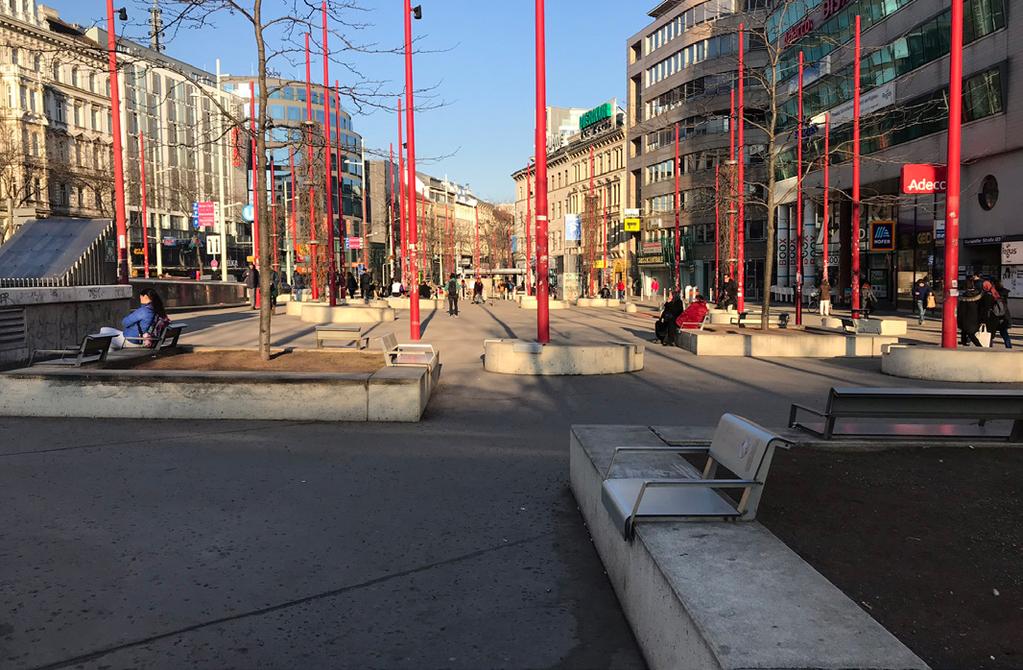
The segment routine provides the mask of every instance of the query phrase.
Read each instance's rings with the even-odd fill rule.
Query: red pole
[[[735,224],[735,215],[733,207],[733,200],[737,192],[735,181],[736,172],[735,167],[735,128],[736,124],[735,93],[734,87],[730,93],[730,162],[732,169],[729,175],[729,206],[728,210],[729,232],[729,253],[728,257],[729,273],[731,277],[735,278],[735,255],[736,251]]]
[[[295,264],[297,267],[297,259],[299,250],[299,246],[297,234],[297,210],[296,187],[295,162],[294,161],[295,151],[290,151],[289,156],[290,182],[291,182],[290,195],[291,202],[290,217],[290,224],[293,252],[295,259]]]
[[[139,160],[141,180],[141,223],[143,244],[144,264],[144,274],[145,278],[150,278],[150,273],[148,241],[147,189],[145,165],[144,132],[140,130],[139,135]],[[156,240],[159,245],[161,240]]]
[[[275,166],[273,156],[271,156],[270,165],[270,176],[269,189],[271,200],[271,219],[270,223],[273,248],[273,269],[278,272],[280,267],[279,260],[279,250],[277,226],[276,184],[275,179]]]
[[[476,207],[474,208],[475,216],[475,258],[474,262],[475,266],[475,275],[478,280],[480,276],[480,265],[481,261],[480,256],[479,220],[479,204],[478,201]]]
[[[680,141],[680,126],[676,122],[674,136],[674,155],[673,170],[675,182],[674,195],[673,193],[675,227],[674,244],[675,266],[675,289],[681,292],[681,240],[680,217]]]
[[[256,185],[257,181],[256,172],[258,164],[257,155],[255,103],[255,86],[254,81],[250,81],[250,120],[251,142],[252,164],[252,199],[254,218],[252,231],[253,239],[253,261],[258,269],[260,256],[259,237],[259,214],[260,208],[257,200]],[[257,304],[258,302],[258,287],[257,290]]]
[[[531,209],[532,191],[530,180],[530,167],[527,162],[526,173],[526,186],[527,190],[526,207],[526,228],[525,233],[527,240],[527,295],[532,295],[531,278],[532,272],[530,262],[532,255],[531,249],[530,232],[532,213]]]
[[[319,300],[318,249],[317,228],[315,214],[315,196],[314,175],[313,124],[311,74],[311,62],[309,45],[310,35],[307,31],[305,35],[306,94],[307,130],[306,137],[308,149],[307,174],[307,179],[309,187],[309,243],[311,278],[311,296],[313,300]]]
[[[738,221],[736,233],[738,249],[737,268],[737,310],[741,312],[745,310],[745,246],[744,242],[745,228],[745,155],[744,132],[744,24],[739,24],[738,88],[737,116],[738,120],[737,133],[737,144],[738,172],[737,176],[738,198],[737,217]]]
[[[601,284],[607,283],[606,277],[608,269],[608,194],[606,186],[602,191],[604,217],[603,218],[603,266],[601,274]]]
[[[861,196],[860,183],[860,80],[861,58],[861,20],[858,14],[855,20],[854,75],[854,83],[853,146],[852,221],[851,250],[852,256],[851,277],[852,318],[858,318],[861,305],[860,300],[860,200]]]
[[[535,136],[536,174],[536,223],[538,280],[537,285],[537,340],[544,345],[550,341],[548,294],[548,195],[546,141],[546,66],[545,43],[545,0],[535,0],[536,26],[536,113]]]
[[[338,212],[340,237],[339,244],[341,256],[344,260],[343,265],[344,272],[349,272],[348,244],[347,240],[349,236],[343,213],[343,155],[341,149],[340,104],[339,85],[335,82],[334,98],[335,102],[335,134],[338,144],[335,160],[338,179],[338,191],[339,203]],[[342,280],[346,277],[342,272]]]
[[[405,55],[408,147],[409,247],[413,269],[416,261],[418,236],[415,200],[416,188],[414,109],[413,69],[412,50],[412,32],[411,25],[412,13],[410,0],[404,0]],[[421,337],[419,293],[415,287],[411,292],[410,311],[410,336],[413,341],[418,341]]]
[[[944,295],[942,329],[942,348],[956,349],[956,312],[958,296],[959,222],[960,208],[962,91],[963,0],[953,0],[951,8],[951,36],[949,98],[949,127],[947,151],[946,233],[945,244]]]
[[[388,235],[390,243],[390,264],[392,272],[391,282],[393,283],[395,274],[394,271],[394,224],[393,217],[396,211],[395,202],[396,201],[394,187],[393,169],[394,157],[393,142],[389,146],[389,161],[387,167],[387,190],[391,192],[391,197],[388,203],[391,208],[391,217],[388,217]],[[364,179],[366,178],[364,173]]]
[[[590,240],[588,254],[590,259],[589,274],[589,280],[590,296],[595,295],[594,277],[595,253],[595,239],[596,215],[596,211],[588,212],[589,217],[592,222],[590,233]],[[595,203],[594,183],[595,169],[594,147],[590,146],[590,182],[589,186],[590,194],[590,203]]]
[[[720,176],[719,163],[716,163],[715,168],[715,266],[714,293],[715,302],[719,300],[720,274],[720,209],[719,202]]]
[[[111,105],[112,109],[113,162],[115,193],[115,224],[117,239],[117,269],[118,283],[126,285],[129,281],[127,250],[127,225],[125,205],[125,189],[124,184],[118,74],[116,51],[116,39],[113,0],[107,0],[107,39]]]
[[[798,99],[797,160],[796,244],[796,275],[795,298],[795,325],[802,325],[803,260],[803,118],[804,114],[803,105],[804,55],[800,50],[798,61]]]
[[[829,197],[830,185],[829,181],[830,173],[830,114],[826,112],[824,130],[824,159],[823,178],[824,182],[823,203],[824,212],[822,219],[823,234],[822,245],[823,260],[822,265],[822,277],[824,281],[828,281],[829,267],[829,240],[830,234],[829,225]],[[830,299],[830,296],[821,296],[821,300]]]
[[[337,306],[337,270],[332,195],[331,136],[331,115],[329,73],[329,53],[326,0],[322,1],[323,79],[323,97],[325,117],[324,129],[325,151],[325,216],[327,228],[328,262],[328,298],[330,306]]]
[[[399,211],[399,219],[401,250],[402,272],[402,280],[407,290],[410,286],[409,282],[410,266],[408,262],[407,229],[407,220],[405,184],[406,175],[404,161],[405,150],[403,140],[402,113],[402,106],[400,98],[397,103],[398,121],[398,157],[399,165],[398,169]]]

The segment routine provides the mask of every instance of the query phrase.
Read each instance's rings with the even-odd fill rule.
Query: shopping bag
[[[936,300],[934,294],[928,294],[926,301],[926,309],[936,309]]]
[[[980,330],[976,333],[976,337],[983,347],[990,347],[991,343],[992,334],[988,331],[986,325],[981,325]]]

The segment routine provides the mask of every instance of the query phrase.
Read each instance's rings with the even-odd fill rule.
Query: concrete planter
[[[522,296],[519,302],[519,306],[521,309],[532,310],[536,310],[538,306],[536,297],[532,296]],[[566,309],[570,308],[570,304],[568,302],[560,300],[548,300],[548,309],[553,310]]]
[[[185,371],[82,369],[75,370],[47,369],[36,367],[0,374],[0,415],[41,417],[278,420],[418,422],[426,408],[433,386],[430,369],[416,367],[384,368],[374,373],[317,373]]]
[[[1023,351],[970,347],[955,349],[945,349],[935,346],[916,345],[912,346],[889,346],[881,358],[881,372],[894,376],[916,379],[953,382],[1023,383]]]
[[[484,341],[485,357],[485,369],[490,372],[524,375],[593,375],[616,374],[643,370],[645,346],[641,344],[619,342],[556,344],[541,345],[534,342],[509,339],[493,339]]]
[[[387,307],[375,307],[363,304],[354,304],[332,307],[325,303],[300,303],[300,319],[305,322],[319,324],[372,324],[393,321],[397,318],[394,309]]]
[[[892,336],[828,334],[793,332],[782,334],[770,332],[764,333],[752,330],[747,333],[681,330],[676,343],[679,347],[698,355],[711,356],[782,357],[814,357],[821,358],[844,357],[872,357],[881,356],[884,347],[897,343],[899,338]]]
[[[622,301],[615,299],[591,298],[578,298],[574,304],[578,307],[620,307],[623,303]]]

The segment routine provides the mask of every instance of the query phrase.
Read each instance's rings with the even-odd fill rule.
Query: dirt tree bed
[[[292,351],[278,352],[268,361],[261,361],[258,352],[254,351],[204,351],[140,359],[132,362],[131,369],[170,370],[230,371],[319,372],[342,373],[373,373],[386,365],[382,352],[348,351]]]
[[[797,449],[777,452],[757,519],[865,609],[936,670],[1023,669],[1023,477],[1023,449],[1001,448],[907,448],[876,453],[840,453]]]

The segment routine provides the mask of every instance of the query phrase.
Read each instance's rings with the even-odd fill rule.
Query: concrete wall
[[[8,369],[26,364],[33,349],[54,349],[78,344],[86,334],[98,331],[103,326],[118,326],[130,308],[131,286],[88,286],[84,287],[38,288],[0,288],[0,313],[20,315],[25,319],[23,337],[0,341],[0,369]]]
[[[248,302],[245,284],[233,282],[202,282],[182,280],[132,279],[131,283],[136,301],[140,291],[147,288],[154,290],[162,297],[166,308],[174,308],[219,305],[234,305]]]

